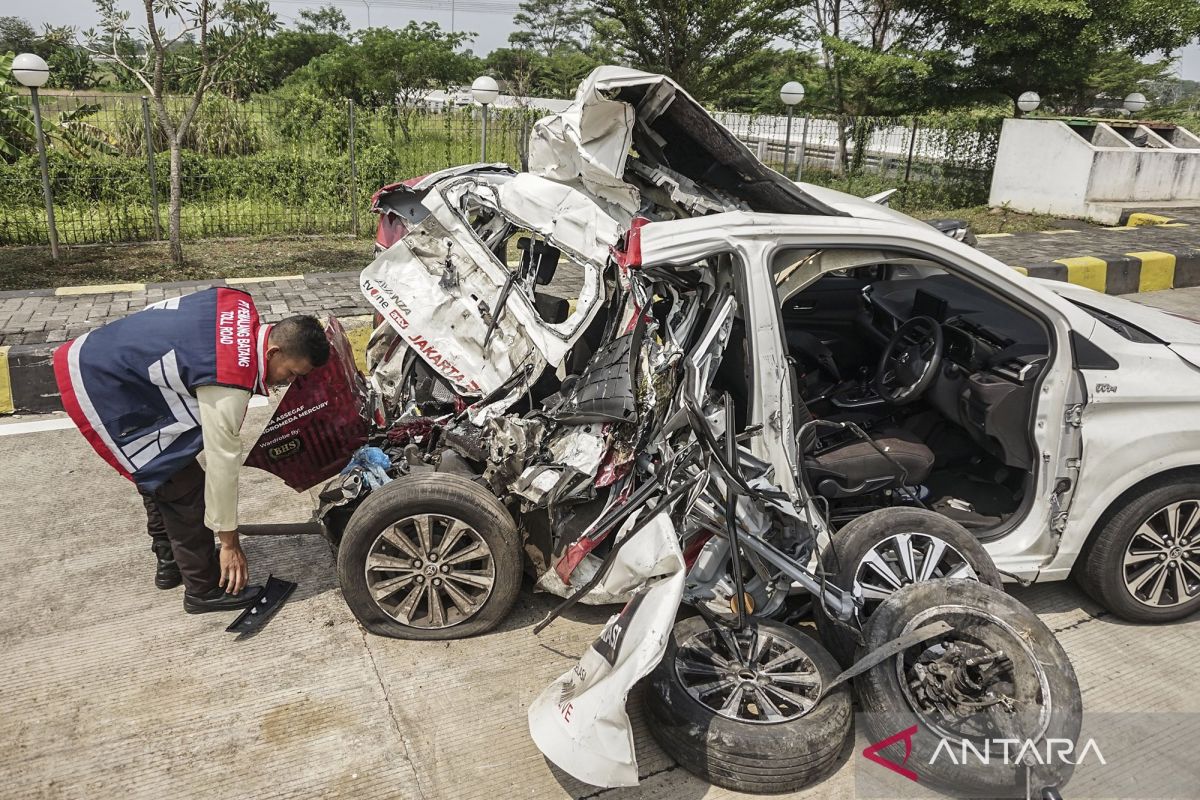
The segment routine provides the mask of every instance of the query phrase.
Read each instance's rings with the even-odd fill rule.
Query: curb
[[[19,413],[50,413],[64,410],[53,371],[53,355],[59,344],[0,346],[0,415]],[[339,318],[350,340],[359,368],[365,370],[365,347],[373,329],[371,315],[362,315]]]
[[[1177,218],[1157,213],[1126,210],[1121,213],[1117,226],[1126,227],[1158,226],[1175,227],[1181,227],[1186,225],[1187,223]]]
[[[1034,263],[1025,266],[1013,265],[1013,268],[1031,277],[1068,282],[1108,294],[1119,295],[1200,286],[1200,250],[1188,249],[1176,252],[1164,251],[1139,251],[1110,256],[1087,256],[1065,257],[1049,262]]]

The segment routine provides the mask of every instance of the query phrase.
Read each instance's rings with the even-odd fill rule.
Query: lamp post
[[[803,100],[804,94],[804,88],[799,82],[789,81],[780,88],[780,99],[787,107],[787,123],[785,137],[785,147],[783,167],[783,172],[786,174],[788,168],[790,152],[790,138],[794,106]]]
[[[38,89],[49,80],[49,68],[45,60],[33,53],[22,53],[13,59],[11,70],[15,79],[30,90],[38,150],[52,259],[57,262],[59,258],[58,239],[54,215],[52,195],[49,179],[44,133],[42,125],[38,95]]]
[[[1019,96],[1017,100],[1017,107],[1023,113],[1028,113],[1034,111],[1039,107],[1041,98],[1035,91],[1026,91]]]
[[[1147,98],[1141,93],[1135,92],[1126,96],[1123,104],[1125,109],[1131,114],[1136,114],[1143,110],[1148,103]]]
[[[499,94],[499,88],[497,82],[489,76],[481,76],[476,78],[471,87],[471,93],[475,101],[481,104],[482,112],[481,162],[487,162],[487,139],[488,117],[488,106],[496,100]]]

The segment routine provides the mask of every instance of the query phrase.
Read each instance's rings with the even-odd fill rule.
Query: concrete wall
[[[1196,138],[1182,129],[1170,142],[1156,135],[1153,147],[1135,147],[1110,127],[1099,121],[1092,141],[1113,144],[1101,147],[1087,141],[1059,119],[1006,119],[1003,126],[989,200],[992,205],[1006,206],[1019,211],[1091,218],[1115,224],[1122,206],[1162,203],[1200,202],[1200,148],[1180,147],[1174,142],[1190,145]]]
[[[1077,209],[1085,202],[1093,155],[1091,146],[1061,122],[1025,119],[1006,119],[1003,124],[988,202],[994,206],[1007,205],[1015,210],[1033,213],[1049,213],[1068,216],[1079,216]]]

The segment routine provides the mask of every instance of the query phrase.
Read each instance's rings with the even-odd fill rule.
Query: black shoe
[[[172,589],[180,585],[182,581],[180,570],[177,563],[173,557],[164,558],[158,557],[154,582],[157,588],[164,590]]]
[[[249,585],[236,595],[228,594],[218,586],[205,595],[193,595],[185,591],[184,596],[184,608],[187,613],[194,614],[225,611],[242,609],[250,606],[257,600],[262,591],[262,587],[258,585]]]

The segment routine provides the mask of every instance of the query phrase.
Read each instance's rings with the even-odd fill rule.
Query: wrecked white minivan
[[[362,273],[362,290],[378,313],[365,377],[358,374],[335,322],[331,363],[291,386],[248,463],[274,471],[300,490],[339,474],[321,490],[319,515],[338,549],[338,576],[346,601],[365,627],[376,634],[413,639],[457,638],[483,633],[501,622],[516,598],[524,572],[562,602],[534,633],[572,603],[625,603],[581,660],[530,705],[530,733],[545,754],[573,776],[604,787],[638,782],[625,697],[645,677],[647,722],[663,747],[685,767],[715,784],[755,792],[783,792],[816,782],[833,770],[851,729],[850,679],[877,739],[916,724],[912,762],[924,765],[941,738],[1077,738],[1082,703],[1064,650],[1035,615],[999,590],[1000,575],[975,533],[935,510],[927,488],[934,455],[912,430],[897,424],[905,405],[925,392],[947,343],[919,316],[892,329],[874,380],[844,380],[824,351],[783,324],[797,295],[823,277],[872,272],[879,281],[928,268],[931,255],[966,247],[933,230],[901,240],[881,207],[869,218],[850,216],[836,192],[818,196],[766,167],[676,84],[663,77],[607,66],[588,77],[569,111],[539,121],[531,138],[528,173],[497,165],[469,165],[385,188],[374,200],[386,246]],[[1006,797],[1063,785],[1069,764],[933,766],[921,778],[926,785]],[[821,643],[792,625],[815,617]],[[895,301],[900,290],[887,286],[878,297]]]

